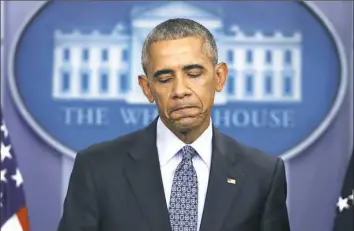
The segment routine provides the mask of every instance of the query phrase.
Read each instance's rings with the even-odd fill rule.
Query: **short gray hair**
[[[154,42],[161,41],[179,39],[187,37],[196,37],[201,38],[207,53],[210,57],[214,65],[218,63],[218,52],[216,43],[214,37],[210,31],[202,25],[195,21],[189,19],[179,18],[174,18],[163,22],[158,25],[149,33],[144,42],[142,51],[141,64],[146,75],[146,67],[148,60],[148,52],[149,48]]]

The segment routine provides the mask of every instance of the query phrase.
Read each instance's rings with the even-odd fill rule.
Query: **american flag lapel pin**
[[[227,178],[227,183],[232,184],[236,184],[236,180],[231,178]]]

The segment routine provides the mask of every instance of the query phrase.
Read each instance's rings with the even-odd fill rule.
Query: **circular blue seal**
[[[330,124],[339,109],[345,93],[347,77],[346,62],[342,46],[331,24],[314,5],[303,2],[233,2],[149,1],[141,2],[127,1],[75,2],[53,1],[44,4],[22,27],[12,49],[8,70],[12,95],[20,112],[33,129],[47,142],[62,153],[74,157],[76,152],[94,143],[113,138],[144,127],[157,116],[156,106],[146,100],[138,84],[137,76],[142,73],[140,62],[142,44],[147,33],[159,23],[170,18],[185,17],[198,21],[207,27],[215,36],[219,51],[219,60],[227,63],[230,71],[224,90],[217,94],[212,119],[216,127],[243,143],[256,147],[272,155],[288,158],[300,153],[321,135]]]

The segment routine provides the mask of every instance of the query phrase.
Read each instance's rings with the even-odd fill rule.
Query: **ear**
[[[216,65],[216,91],[221,92],[227,80],[228,72],[228,68],[226,63],[220,63]]]
[[[154,98],[152,94],[151,95],[151,91],[150,86],[148,81],[148,77],[144,75],[139,75],[138,78],[139,84],[144,94],[150,103],[153,103],[154,102]]]

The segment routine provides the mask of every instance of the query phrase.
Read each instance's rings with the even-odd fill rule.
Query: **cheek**
[[[213,105],[214,99],[214,91],[210,90],[211,91],[204,92],[204,96],[202,100],[203,102],[203,106],[205,109],[208,108]]]
[[[199,83],[194,85],[192,88],[195,94],[198,98],[201,103],[202,103],[204,108],[205,108],[213,104],[215,88],[215,84],[211,81],[200,81]]]
[[[161,109],[163,109],[167,107],[168,101],[170,95],[169,95],[170,93],[168,91],[164,90],[157,90],[155,89],[154,93],[153,91],[153,96],[155,100],[156,102],[157,100],[158,107]]]

